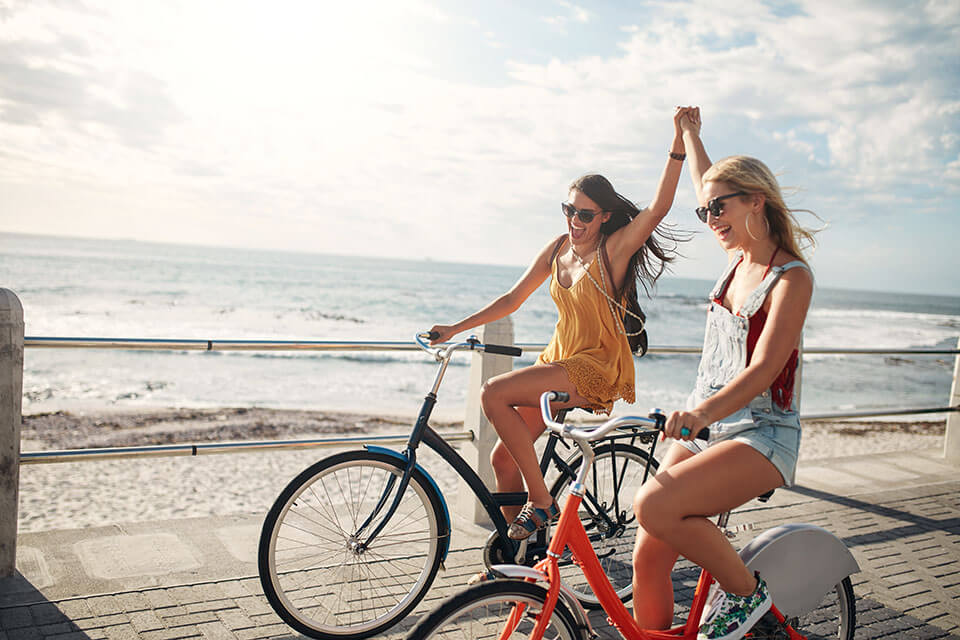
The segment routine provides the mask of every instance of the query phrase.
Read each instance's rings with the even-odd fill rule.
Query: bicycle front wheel
[[[544,606],[547,591],[539,585],[515,580],[494,580],[473,586],[451,597],[418,623],[407,636],[408,640],[442,639],[447,640],[466,640],[500,638],[516,606],[522,607],[518,625],[510,637],[519,638],[529,637]],[[543,638],[550,640],[580,640],[582,636],[571,613],[562,601],[558,600]]]
[[[387,454],[365,451],[351,451],[325,458],[302,472],[280,494],[264,521],[260,539],[258,557],[260,579],[267,599],[280,617],[294,629],[313,638],[351,640],[370,637],[393,625],[415,607],[432,583],[441,561],[439,539],[449,534],[438,495],[421,472],[415,471],[397,509],[384,529],[371,542],[366,539],[386,514],[405,470],[403,462]]]
[[[579,510],[581,521],[592,542],[601,565],[620,599],[626,602],[632,595],[632,552],[636,538],[637,524],[632,505],[637,491],[643,482],[649,453],[642,449],[622,442],[611,442],[595,447],[595,462],[584,482],[585,494]],[[599,601],[587,582],[582,570],[572,562],[568,549],[560,563],[561,578],[585,607],[593,609],[601,607]],[[556,499],[567,493],[575,477],[565,473],[557,479],[551,492]],[[575,473],[582,463],[582,456],[578,456],[569,463]],[[651,474],[657,468],[657,462],[654,458],[650,464]]]
[[[853,640],[856,623],[854,592],[848,576],[837,584],[834,589],[826,594],[817,608],[798,618],[786,620],[794,630],[811,640]]]

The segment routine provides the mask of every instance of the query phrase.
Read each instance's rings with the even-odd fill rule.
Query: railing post
[[[512,357],[482,353],[474,353],[472,357],[464,427],[474,433],[474,440],[463,444],[461,451],[462,456],[477,472],[488,488],[495,491],[495,482],[490,460],[490,454],[499,437],[483,413],[480,401],[480,395],[483,384],[492,377],[512,370]],[[512,319],[508,316],[492,323],[480,327],[476,334],[481,342],[509,346],[514,344]],[[460,513],[476,524],[492,524],[480,503],[464,481],[460,479],[459,503],[458,508]]]
[[[23,308],[18,298],[11,290],[0,288],[0,578],[14,575],[16,564],[16,543],[18,523],[18,504],[20,441],[24,341]]]
[[[955,462],[960,463],[960,412],[952,411],[947,416],[944,443],[944,457]],[[960,405],[960,353],[955,356],[955,362],[949,406],[954,407]],[[959,338],[957,348],[960,349],[960,340]]]

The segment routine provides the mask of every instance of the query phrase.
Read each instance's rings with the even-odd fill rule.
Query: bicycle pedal
[[[528,543],[529,538],[521,540],[519,545],[518,550],[514,558],[514,564],[524,564],[524,559],[526,558]]]

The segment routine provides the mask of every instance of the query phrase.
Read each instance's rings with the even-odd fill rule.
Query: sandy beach
[[[21,465],[19,522],[21,532],[88,527],[115,523],[215,515],[265,513],[285,484],[308,465],[341,449],[319,448],[238,454],[108,460]],[[148,409],[136,411],[61,412],[23,416],[22,452],[49,450],[223,441],[264,440],[363,435],[404,435],[409,429],[413,416],[382,417],[353,413],[253,408],[226,408],[218,409]],[[806,421],[804,427],[800,461],[941,446],[945,422],[937,420],[913,422],[859,421]],[[456,491],[457,478],[445,463],[424,447],[419,460],[446,492]],[[462,422],[431,422],[441,432],[463,432]]]

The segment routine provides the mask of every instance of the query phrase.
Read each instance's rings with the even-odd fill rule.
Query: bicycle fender
[[[845,578],[860,571],[858,563],[841,540],[825,529],[809,524],[792,523],[767,530],[755,538],[741,550],[740,555],[749,570],[758,572],[768,585],[772,598],[778,609],[788,617],[800,616],[816,608],[825,594]]]
[[[428,472],[417,462],[414,468],[424,476],[437,496],[442,507],[442,515],[444,522],[438,523],[442,529],[446,528],[447,535],[441,535],[439,539],[441,563],[444,563],[449,551],[450,544],[450,540],[452,533],[452,523],[448,507],[444,496],[436,482]],[[371,452],[385,454],[389,455],[406,464],[408,458],[401,453],[392,449],[387,448],[374,445],[365,445],[365,449]]]
[[[498,578],[514,579],[532,582],[548,582],[548,576],[543,572],[532,567],[510,564],[498,564],[490,567],[490,571]],[[580,602],[566,584],[560,583],[559,597],[572,613],[579,628],[588,631],[585,637],[592,638],[598,637],[594,631],[586,612]]]

